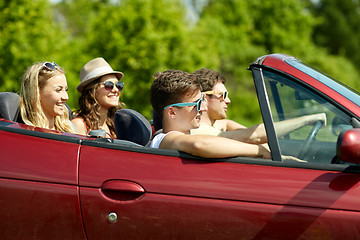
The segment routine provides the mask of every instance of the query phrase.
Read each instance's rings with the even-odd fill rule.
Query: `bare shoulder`
[[[164,138],[165,141],[174,141],[180,137],[184,136],[188,136],[187,135],[181,132],[176,131],[172,131],[172,132],[167,133],[165,137]]]
[[[226,131],[227,129],[227,121],[229,120],[225,119],[221,119],[223,120],[216,120],[213,126],[221,131]]]
[[[179,150],[179,145],[181,145],[181,142],[185,141],[186,137],[191,135],[187,135],[181,132],[175,131],[173,131],[166,134],[166,135],[161,142],[159,147],[161,148],[168,149]]]
[[[81,117],[77,117],[71,120],[71,121],[74,125],[79,126],[83,125],[84,127],[85,123],[84,125],[84,121]]]
[[[71,121],[74,125],[76,129],[76,130],[79,134],[86,135],[87,135],[87,131],[86,126],[83,119],[80,117],[78,117],[71,120]]]

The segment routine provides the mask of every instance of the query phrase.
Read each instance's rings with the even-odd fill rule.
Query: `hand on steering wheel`
[[[318,132],[323,124],[323,121],[319,121],[321,120],[317,121],[316,121],[311,130],[302,148],[299,152],[298,156],[297,157],[301,159],[303,159],[305,155],[308,151],[311,144],[315,138]]]

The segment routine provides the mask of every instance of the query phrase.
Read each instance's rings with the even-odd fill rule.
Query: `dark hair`
[[[154,80],[151,86],[150,96],[150,100],[153,108],[158,114],[162,120],[163,115],[163,111],[166,106],[174,103],[181,102],[184,96],[193,94],[198,90],[202,90],[198,79],[195,75],[190,73],[177,70],[165,70],[167,71],[157,73],[153,76]]]
[[[89,130],[95,130],[100,129],[99,123],[101,118],[99,111],[101,106],[96,99],[95,95],[98,84],[101,78],[101,77],[89,84],[86,89],[83,90],[80,97],[78,102],[79,104],[78,116],[83,118],[86,124],[89,128]],[[121,101],[117,107],[112,107],[108,109],[106,123],[108,126],[111,134],[113,138],[116,138],[115,128],[113,120],[116,110],[120,109],[123,104]]]
[[[208,91],[212,90],[214,86],[218,83],[223,83],[224,85],[226,81],[225,77],[218,72],[217,71],[205,68],[200,68],[202,69],[197,70],[192,74],[196,75],[199,78],[202,89],[202,91]]]

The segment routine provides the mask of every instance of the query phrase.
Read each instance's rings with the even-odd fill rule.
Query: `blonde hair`
[[[65,74],[64,70],[60,67],[56,66],[54,70],[49,70],[43,66],[45,62],[38,62],[27,68],[27,69],[22,77],[22,81],[20,95],[20,110],[21,116],[23,120],[27,125],[31,125],[37,127],[48,128],[49,122],[45,114],[41,105],[40,96],[40,91],[45,85],[48,79],[52,78],[53,76],[61,74]],[[75,133],[74,129],[71,125],[69,118],[69,112],[67,108],[64,108],[64,114],[61,116],[56,116],[54,119],[54,124],[55,130],[63,132],[68,132]]]

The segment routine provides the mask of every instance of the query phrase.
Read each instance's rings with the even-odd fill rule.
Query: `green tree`
[[[244,0],[227,0],[223,1],[209,1],[200,14],[200,19],[196,26],[197,31],[206,36],[207,44],[215,47],[206,50],[216,54],[221,63],[214,68],[225,76],[227,80],[227,86],[230,91],[230,95],[232,102],[229,106],[228,117],[243,123],[257,121],[261,120],[257,103],[256,96],[250,72],[246,70],[250,63],[256,59],[256,57],[266,54],[265,49],[260,45],[252,44],[250,34],[252,27],[252,12],[249,12],[248,1]],[[248,106],[252,106],[250,109]]]
[[[67,32],[67,43],[64,47],[60,57],[62,65],[66,71],[66,75],[68,82],[68,88],[69,100],[66,102],[75,110],[78,106],[78,99],[80,94],[77,92],[76,87],[80,82],[79,73],[84,64],[90,60],[91,56],[87,47],[87,40],[86,33],[89,28],[89,24],[99,13],[99,9],[104,5],[109,4],[108,1],[86,0],[64,0],[54,5],[55,11],[61,19],[60,23]]]
[[[252,14],[253,28],[250,33],[254,43],[262,45],[271,53],[286,51],[291,54],[306,54],[306,51],[313,46],[312,39],[311,39],[313,27],[315,23],[313,16],[306,10],[306,6],[303,1],[295,0],[262,1],[259,0],[255,0],[249,3],[249,12],[252,8]]]
[[[66,44],[66,33],[62,30],[60,25],[55,22],[55,17],[51,8],[46,0],[39,0],[35,1],[29,0],[25,0],[13,1],[7,0],[0,2],[0,67],[0,91],[11,91],[18,92],[20,87],[20,78],[26,68],[35,62],[44,60],[53,61],[58,61],[63,49]]]
[[[186,8],[181,1],[159,0],[125,0],[117,4],[105,4],[100,7],[98,15],[90,22],[90,26],[87,30],[86,35],[87,42],[86,46],[88,54],[90,58],[101,56],[105,58],[115,69],[123,71],[125,75],[123,79],[126,85],[122,94],[123,100],[129,108],[135,109],[143,113],[146,117],[151,118],[152,109],[149,100],[149,91],[152,80],[152,76],[158,71],[163,71],[167,69],[180,69],[186,71],[191,71],[205,65],[215,66],[217,63],[217,58],[211,55],[207,50],[210,47],[195,37],[190,23],[186,22]]]
[[[0,87],[0,91],[19,91],[20,78],[26,68],[34,62],[45,60],[56,62],[65,69],[69,87],[69,105],[76,109],[78,96],[76,87],[79,83],[79,72],[83,65],[92,58],[102,56],[116,69],[124,72],[125,87],[121,99],[131,108],[138,110],[150,119],[151,115],[151,107],[149,101],[149,90],[154,73],[168,69],[179,69],[191,72],[202,67],[212,68],[221,72],[227,79],[232,101],[229,107],[229,117],[248,125],[261,121],[251,73],[245,69],[258,57],[265,54],[279,52],[295,56],[312,65],[356,89],[360,89],[358,66],[358,52],[359,26],[358,1],[346,0],[340,3],[334,0],[322,0],[318,1],[304,0],[249,1],[245,0],[186,0],[191,9],[196,11],[195,21],[188,19],[188,5],[184,5],[185,0],[64,0],[55,4],[45,0],[21,0],[15,1],[5,0],[0,2]]]
[[[352,64],[344,58],[328,54],[326,50],[315,45],[312,39],[313,29],[316,23],[316,19],[311,14],[305,1],[291,0],[265,1],[255,0],[251,1],[241,0],[229,0],[221,1],[209,0],[208,5],[204,7],[201,13],[198,26],[208,37],[209,41],[215,41],[216,48],[211,50],[218,53],[221,64],[215,68],[225,75],[228,81],[227,85],[230,91],[232,102],[229,106],[229,117],[248,125],[261,121],[258,105],[251,74],[244,69],[259,56],[271,53],[283,53],[297,57],[310,64],[348,84],[358,78],[358,74]]]
[[[326,48],[331,54],[344,56],[350,59],[356,66],[360,67],[360,43],[359,45],[360,37],[360,2],[357,0],[345,0],[341,1],[333,0],[321,0],[316,2],[311,2],[311,9],[314,16],[317,16],[318,22],[314,29],[313,39],[315,43]]]

